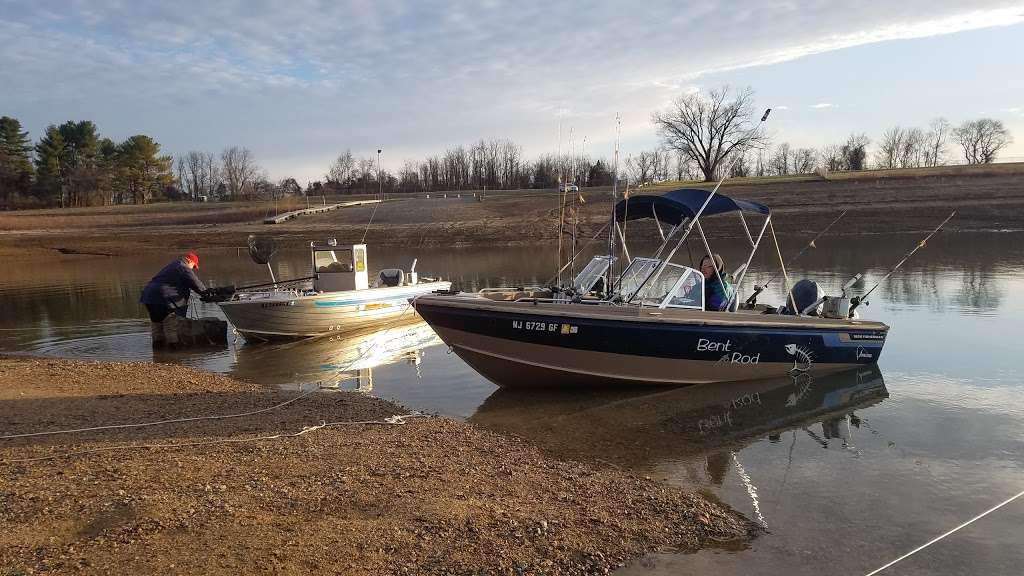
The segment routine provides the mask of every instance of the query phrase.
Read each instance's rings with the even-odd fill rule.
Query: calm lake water
[[[0,351],[80,358],[177,362],[280,387],[337,386],[396,400],[411,408],[462,418],[488,428],[523,436],[560,456],[608,462],[715,496],[767,528],[767,533],[742,549],[648,556],[619,571],[623,574],[840,574],[863,575],[1024,489],[1024,302],[1024,233],[940,235],[876,291],[862,315],[893,326],[878,369],[825,377],[669,389],[565,394],[498,390],[448,351],[424,323],[406,323],[381,332],[354,335],[340,340],[253,346],[240,341],[218,350],[152,356],[144,310],[136,302],[142,286],[172,255],[119,258],[67,257],[6,267],[0,282]],[[1020,574],[1024,561],[1024,499],[1020,499],[884,572],[888,574]],[[416,256],[421,275],[441,275],[463,289],[547,281],[555,270],[554,251],[535,248],[440,250],[372,250],[369,268],[407,267]],[[832,293],[855,272],[866,273],[861,289],[872,286],[919,239],[909,235],[826,238],[790,268],[791,278],[814,278]],[[202,253],[202,276],[214,285],[266,281],[266,269],[232,252]],[[281,254],[275,266],[279,278],[308,275],[308,255]],[[773,271],[767,250],[762,260],[755,260],[749,280],[763,282]],[[721,250],[731,268],[739,261],[742,245],[724,244]],[[783,239],[784,253],[794,254],[805,240]],[[760,301],[778,304],[781,293],[771,290]],[[216,306],[200,305],[200,315],[218,315]]]

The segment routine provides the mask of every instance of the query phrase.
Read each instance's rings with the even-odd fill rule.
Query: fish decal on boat
[[[794,364],[790,372],[804,372],[808,371],[813,363],[812,353],[809,349],[793,344],[787,344],[784,348],[788,354],[794,357]]]

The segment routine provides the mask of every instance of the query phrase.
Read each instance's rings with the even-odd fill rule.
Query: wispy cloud
[[[810,108],[815,109],[826,109],[835,108],[839,106],[832,103],[825,102],[821,102],[809,106]]]
[[[455,4],[441,0],[320,3],[312,0],[252,4],[244,1],[163,3],[125,2],[118,0],[21,2],[0,0],[0,45],[5,46],[0,76],[6,115],[17,113],[36,134],[48,123],[90,117],[113,138],[148,130],[171,152],[247,144],[275,174],[327,162],[340,150],[386,146],[414,155],[479,138],[508,137],[522,143],[529,155],[555,146],[558,109],[572,110],[566,117],[598,147],[600,133],[611,147],[614,112],[623,112],[623,134],[651,133],[649,115],[683,90],[693,90],[708,73],[760,66],[870,43],[931,36],[1024,22],[1024,7],[999,0],[978,0],[966,8],[961,0],[909,0],[897,4],[876,0],[847,5],[801,0],[768,8],[753,0],[692,2],[649,0],[642,10],[623,11],[618,3],[591,6],[529,1]],[[819,102],[817,110],[836,106]]]

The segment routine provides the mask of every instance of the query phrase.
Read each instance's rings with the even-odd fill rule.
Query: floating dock
[[[380,203],[382,201],[375,199],[373,200],[352,201],[314,207],[287,212],[274,217],[267,218],[263,220],[263,224],[278,224],[299,216],[321,213],[343,208],[368,204]]]

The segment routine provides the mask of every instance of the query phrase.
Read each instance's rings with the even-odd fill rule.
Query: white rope
[[[1019,493],[973,518],[904,555],[873,571],[865,576],[872,576],[909,557],[914,554],[952,534],[1017,499],[1024,495],[1024,491]]]
[[[279,433],[271,435],[241,438],[232,438],[204,441],[164,444],[135,444],[101,447],[32,458],[0,460],[4,463],[25,463],[67,458],[93,453],[109,451],[140,449],[163,449],[205,446],[223,444],[237,444],[278,439],[294,438],[323,428],[346,425],[405,425],[408,418],[429,416],[418,412],[402,415],[393,415],[382,420],[370,421],[340,421],[327,423],[322,421],[320,425],[310,426],[305,426],[297,433]]]
[[[118,424],[85,428],[48,431],[0,436],[0,440],[66,434],[115,429],[127,429],[186,422],[191,422],[208,420],[229,419],[250,416],[271,411],[295,402],[316,393],[319,389],[314,389],[293,398],[270,407],[248,412],[225,415],[200,416],[130,424]]]

